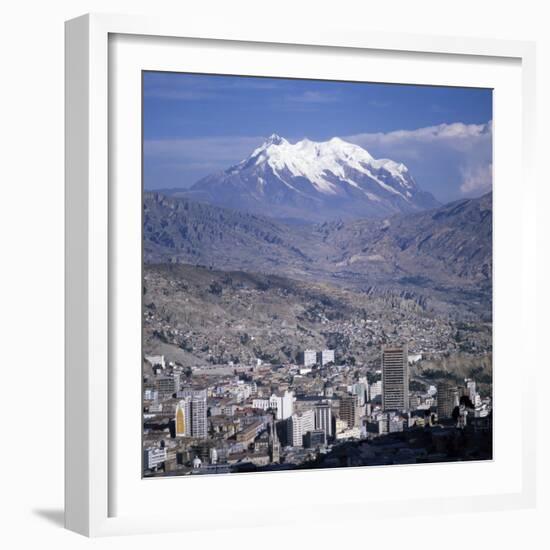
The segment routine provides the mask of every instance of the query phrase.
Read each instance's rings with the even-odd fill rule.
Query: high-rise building
[[[196,391],[190,400],[191,435],[194,437],[201,438],[207,438],[208,433],[207,426],[207,400],[206,391]]]
[[[357,396],[357,404],[362,407],[366,403],[367,399],[367,384],[360,382],[356,382],[358,383],[353,384],[351,388],[352,394]]]
[[[342,420],[346,422],[349,428],[355,427],[357,420],[357,398],[356,394],[351,396],[345,396],[340,399],[339,415]]]
[[[321,351],[317,353],[317,363],[323,366],[329,363],[334,363],[335,359],[335,351],[333,350],[327,349]]]
[[[437,414],[439,420],[452,418],[452,416],[454,409],[459,403],[458,390],[456,386],[446,381],[437,384]]]
[[[385,346],[382,349],[382,406],[384,411],[405,411],[409,409],[409,371],[407,345],[395,347]]]
[[[299,414],[293,414],[287,421],[287,437],[288,443],[292,446],[303,446],[304,441],[303,438],[306,433],[314,430],[315,423],[313,410],[307,410]]]
[[[379,380],[375,382],[373,382],[370,386],[370,396],[369,396],[371,401],[382,394],[382,382],[383,381]]]
[[[293,413],[294,396],[293,392],[284,391],[286,392],[281,396],[278,396],[274,394],[270,397],[269,402],[270,408],[276,411],[276,419],[281,420],[289,418]]]
[[[273,417],[270,426],[269,443],[270,459],[272,463],[280,463],[280,444],[276,428],[275,420]]]
[[[306,367],[315,365],[317,362],[317,353],[315,350],[307,349],[303,351],[303,365]]]
[[[175,433],[177,437],[184,437],[190,435],[190,400],[191,399],[187,398],[179,401],[176,407],[175,416]]]
[[[207,438],[208,433],[207,414],[207,394],[206,390],[198,390],[190,388],[186,388],[177,393],[183,398],[176,407],[176,436],[178,433],[178,406],[183,410],[183,418],[185,425],[185,435],[197,438]],[[182,418],[180,413],[180,419]]]
[[[173,376],[159,376],[156,380],[156,385],[159,397],[162,399],[166,399],[172,396],[177,391],[176,386],[176,382]]]
[[[331,437],[333,432],[332,427],[332,419],[331,408],[328,403],[320,403],[315,406],[314,410],[315,418],[315,430],[322,430],[325,434],[327,439]]]

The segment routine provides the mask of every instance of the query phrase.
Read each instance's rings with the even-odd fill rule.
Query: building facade
[[[206,390],[184,389],[177,393],[182,398],[176,407],[176,415],[175,419],[176,425],[176,436],[179,433],[184,436],[193,437],[203,439],[207,438],[208,434],[207,409],[207,394]],[[184,429],[180,432],[178,430],[178,418],[180,423],[179,427]]]
[[[339,416],[346,423],[348,428],[352,428],[356,426],[358,420],[357,415],[357,396],[355,395],[341,397],[340,400]]]
[[[144,450],[144,468],[151,470],[155,470],[162,466],[166,460],[167,456],[167,452],[165,447],[150,447]]]
[[[189,398],[180,400],[176,407],[175,416],[175,433],[177,437],[185,437],[191,435],[190,424],[190,402]]]
[[[369,388],[369,399],[372,400],[376,398],[377,397],[382,395],[382,382],[383,381],[379,380],[377,381],[372,383]]]
[[[198,391],[191,398],[190,406],[191,408],[191,432],[193,437],[202,438],[206,438],[208,434],[207,415],[207,397],[205,391]]]
[[[318,352],[317,357],[317,363],[323,366],[329,363],[334,363],[335,359],[335,351],[333,350],[328,349]]]
[[[315,428],[314,410],[307,410],[300,414],[294,414],[288,419],[287,430],[287,436],[288,442],[291,446],[300,447],[304,445],[304,437],[309,431],[313,431]]]
[[[382,347],[382,356],[381,360],[382,368],[382,406],[384,411],[405,411],[409,410],[409,370],[407,345],[394,347],[386,346]]]
[[[294,400],[294,396],[293,392],[284,391],[286,392],[281,396],[278,396],[274,394],[269,399],[270,408],[276,412],[276,420],[283,420],[289,418],[293,413]]]
[[[304,446],[307,448],[315,448],[324,447],[326,444],[326,435],[324,431],[315,429],[316,430],[308,431],[304,437]]]
[[[437,384],[437,410],[438,420],[450,419],[452,417],[454,409],[458,404],[459,400],[458,394],[458,390],[456,386],[446,381]]]
[[[333,435],[332,420],[332,414],[330,405],[327,403],[320,403],[315,406],[314,410],[315,420],[315,430],[322,430],[325,434],[327,440]]]
[[[306,349],[303,353],[303,365],[306,367],[315,365],[317,362],[317,352],[314,350]]]
[[[351,390],[353,395],[357,395],[357,403],[360,407],[364,406],[368,398],[368,386],[366,383],[358,382],[353,384]]]

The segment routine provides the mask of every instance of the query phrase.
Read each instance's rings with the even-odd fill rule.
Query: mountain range
[[[420,189],[405,164],[388,159],[376,159],[367,151],[359,146],[335,137],[325,142],[316,142],[305,139],[293,144],[274,133],[247,158],[223,171],[208,176],[198,181],[189,189],[177,189],[169,191],[171,195],[279,219],[315,222],[338,219],[382,218],[395,213],[416,212],[439,206],[437,200],[429,193]]]
[[[393,293],[415,300],[426,308],[464,316],[473,313],[490,320],[492,283],[492,192],[478,199],[466,199],[420,212],[394,214],[381,219],[333,221],[307,225],[291,225],[271,218],[158,193],[144,193],[144,259],[146,263],[180,263],[203,266],[219,270],[274,274],[293,279],[331,285],[369,293]]]

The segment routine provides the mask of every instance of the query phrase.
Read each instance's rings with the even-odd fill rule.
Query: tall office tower
[[[328,403],[321,403],[316,405],[314,409],[315,417],[315,430],[323,430],[327,439],[332,436],[332,419],[331,408]]]
[[[190,417],[190,401],[189,397],[179,401],[176,407],[175,416],[175,432],[177,437],[182,437],[190,435],[190,425],[189,421]]]
[[[353,383],[351,390],[353,395],[357,395],[357,404],[361,407],[366,404],[367,398],[367,384],[359,382],[354,384]]]
[[[272,463],[280,463],[280,444],[276,428],[275,420],[276,419],[272,418],[270,425],[269,445],[270,455],[270,459]]]
[[[315,423],[313,410],[307,410],[300,414],[293,414],[287,421],[287,437],[288,443],[292,446],[303,446],[303,438],[306,433],[314,430]]]
[[[198,438],[207,438],[207,400],[206,391],[202,390],[203,391],[195,391],[190,399],[191,436]]]
[[[437,384],[437,414],[439,420],[452,418],[453,411],[459,402],[458,391],[457,387],[445,381]]]
[[[356,414],[357,400],[357,396],[353,395],[351,396],[347,396],[340,398],[340,404],[339,415],[342,420],[346,422],[349,428],[355,427],[357,419]]]
[[[397,347],[383,346],[382,351],[382,405],[384,411],[405,411],[409,409],[409,377],[408,354],[407,345]]]

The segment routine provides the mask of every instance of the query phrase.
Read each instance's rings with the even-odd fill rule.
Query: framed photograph
[[[309,522],[407,514],[419,509],[434,513],[526,507],[534,504],[534,350],[530,343],[535,315],[528,270],[534,263],[531,157],[533,143],[534,47],[531,43],[335,31],[293,33],[202,28],[162,19],[90,14],[66,23],[66,528],[91,536],[290,523],[298,515]]]

